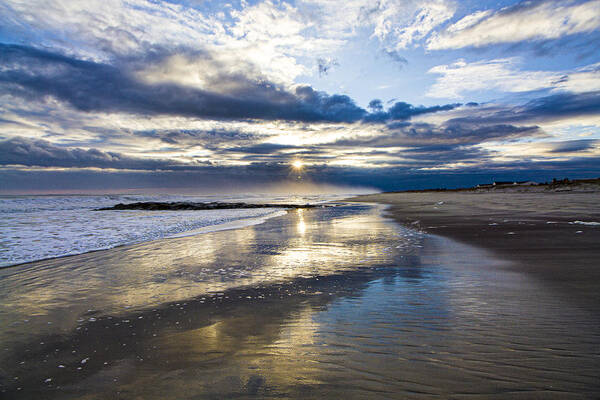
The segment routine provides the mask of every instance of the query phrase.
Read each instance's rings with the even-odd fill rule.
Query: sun
[[[298,160],[294,160],[291,165],[293,169],[297,170],[301,170],[303,166],[304,165],[302,161]]]

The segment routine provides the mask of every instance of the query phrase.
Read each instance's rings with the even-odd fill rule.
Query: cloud
[[[528,121],[557,119],[590,115],[597,115],[600,111],[600,91],[576,94],[567,93],[548,96],[532,100],[527,103],[522,107],[515,107],[512,112],[514,120],[530,120]],[[502,112],[498,115],[502,116]]]
[[[285,165],[260,163],[244,167],[207,167],[192,171],[143,171],[49,170],[33,170],[7,169],[2,171],[3,184],[0,191],[6,193],[22,193],[26,191],[39,193],[71,191],[77,193],[88,190],[105,193],[137,190],[143,192],[165,190],[169,192],[208,193],[231,193],[233,189],[243,193],[264,189],[265,185],[285,184],[290,180],[289,167]],[[563,161],[517,161],[484,164],[468,163],[461,167],[431,170],[407,167],[403,165],[385,168],[366,168],[336,167],[321,165],[313,167],[304,179],[313,184],[325,183],[352,186],[366,186],[385,190],[465,187],[496,180],[523,180],[548,181],[555,177],[596,177],[600,175],[600,157],[582,157]]]
[[[329,55],[346,43],[342,34],[323,35],[320,23],[286,2],[274,1],[261,1],[249,6],[246,2],[215,7],[207,3],[194,7],[173,2],[144,0],[89,0],[84,3],[73,4],[70,0],[57,0],[49,3],[44,0],[31,0],[26,3],[16,0],[8,0],[0,4],[0,12],[3,16],[2,25],[3,38],[7,41],[17,43],[33,43],[58,50],[77,58],[105,63],[115,59],[141,56],[154,48],[201,50],[222,54],[227,60],[227,69],[235,69],[237,63],[250,64],[270,81],[290,85],[298,75],[310,73],[312,65],[303,65],[303,59]]]
[[[58,0],[50,2],[42,0],[31,0],[26,3],[8,0],[0,4],[0,9],[6,18],[3,22],[6,33],[38,41],[40,35],[45,43],[55,47],[77,51],[79,56],[104,59],[116,54],[125,55],[146,48],[150,45],[191,46],[199,42],[206,42],[208,38],[216,39],[222,30],[218,19],[204,14],[194,9],[172,3],[164,3],[141,0],[120,1],[116,0],[90,0],[83,3],[74,3],[68,0]]]
[[[600,90],[600,63],[593,64],[568,71],[539,71],[523,70],[519,68],[522,63],[521,58],[509,58],[479,61],[470,63],[460,60],[448,65],[441,65],[431,68],[427,73],[440,75],[427,92],[427,96],[439,98],[462,98],[464,93],[480,90],[490,90],[494,89],[506,92],[524,92],[542,90],[581,92]]]
[[[538,124],[575,118],[580,118],[588,116],[597,116],[600,112],[600,91],[584,93],[560,93],[534,99],[522,105],[515,106],[493,105],[478,108],[477,112],[468,112],[462,115],[451,117],[445,123],[450,124],[480,125],[485,124]]]
[[[319,76],[323,76],[328,74],[330,69],[334,67],[335,66],[339,66],[339,62],[335,59],[327,58],[318,58],[317,60],[317,64],[319,75]]]
[[[243,146],[231,148],[227,149],[230,151],[249,154],[272,155],[276,154],[283,150],[298,149],[303,149],[300,147],[291,145],[287,145],[272,143],[260,143],[249,146]]]
[[[79,148],[65,148],[54,145],[44,140],[36,140],[20,137],[15,137],[0,142],[0,166],[18,165],[44,167],[88,168],[144,170],[172,170],[196,167],[207,164],[199,163],[185,165],[178,161],[147,158],[136,158],[113,152],[105,152],[92,148],[87,150]]]
[[[406,12],[406,7],[399,4],[392,6],[393,2],[381,2],[388,7],[383,7],[379,12],[375,14],[375,25],[372,37],[377,37],[380,41],[389,43],[389,47],[393,50],[405,49],[415,42],[421,40],[426,36],[435,28],[449,19],[454,15],[455,9],[454,5],[446,1],[438,0],[419,4],[410,23],[406,24],[400,16]]]
[[[451,18],[454,14],[456,7],[454,1],[442,0],[435,0],[427,2],[412,0],[403,1],[385,0],[374,1],[368,0],[348,0],[343,2],[343,7],[338,1],[326,0],[300,0],[295,2],[299,12],[309,17],[314,23],[310,28],[316,30],[320,36],[345,42],[365,32],[378,41],[384,53],[390,56],[393,60],[402,64],[407,61],[397,52],[408,48],[424,38],[437,27]]]
[[[429,107],[420,106],[416,107],[407,103],[403,102],[396,102],[389,110],[388,112],[393,120],[405,120],[417,115],[432,113],[443,111],[448,111],[460,106],[460,103],[450,104],[445,105],[441,106],[438,105]]]
[[[424,6],[415,17],[414,21],[408,26],[395,30],[396,49],[405,49],[411,44],[423,38],[435,28],[452,17],[454,14],[454,9],[445,2],[439,1],[434,1]]]
[[[406,120],[419,115],[451,110],[461,106],[461,104],[459,103],[432,106],[428,107],[422,106],[414,106],[405,102],[396,102],[386,111],[381,111],[382,107],[381,101],[375,99],[369,103],[369,107],[374,111],[363,119],[367,122],[381,122],[390,120],[401,121]]]
[[[506,171],[515,176],[520,171],[524,171],[533,174],[533,173],[544,176],[556,177],[557,172],[562,177],[570,176],[595,178],[600,175],[600,157],[573,157],[568,159],[539,159],[533,160],[529,159],[521,160],[513,160],[502,162],[496,162],[487,164],[484,170],[491,171]],[[538,177],[533,180],[544,181]],[[464,172],[470,171],[466,168]]]
[[[297,86],[291,91],[267,81],[254,81],[238,73],[210,75],[206,78],[216,80],[207,84],[208,88],[220,85],[220,93],[173,83],[149,83],[137,79],[133,71],[106,64],[80,60],[59,54],[24,46],[1,44],[0,49],[0,60],[3,66],[0,72],[0,91],[33,100],[43,96],[49,96],[68,103],[76,109],[89,112],[122,112],[153,115],[176,115],[212,119],[247,119],[350,123],[359,121],[380,122],[389,119],[407,119],[414,115],[451,109],[459,105],[450,105],[430,107],[414,107],[405,103],[397,103],[387,112],[371,116],[346,95],[331,95],[316,91],[309,86]]]
[[[572,140],[554,143],[552,143],[551,153],[565,153],[582,152],[595,149],[600,148],[600,140],[590,140]]]
[[[299,145],[276,143],[262,137],[247,137],[237,132],[133,132],[136,138],[157,137],[173,146],[162,154],[172,158],[152,158],[127,155],[114,151],[102,151],[94,148],[86,149],[53,144],[48,141],[17,137],[0,142],[0,166],[21,165],[32,167],[91,168],[176,171],[181,170],[199,170],[224,158],[232,166],[252,162],[278,163],[287,165],[292,158],[301,157],[309,164],[329,163],[333,165],[358,166],[389,166],[402,164],[407,168],[441,167],[450,160],[466,162],[467,157],[472,163],[479,154],[482,161],[487,155],[486,151],[472,147],[495,139],[503,141],[540,135],[536,127],[492,126],[455,125],[442,127],[404,122],[393,128],[386,128],[370,135],[351,136],[331,142]],[[186,156],[181,156],[188,145],[192,151]],[[199,153],[194,149],[202,149],[202,156],[192,156]]]
[[[369,102],[368,107],[373,113],[383,112],[383,104],[381,100],[379,99],[374,99]]]
[[[215,119],[247,119],[353,122],[359,120],[366,112],[358,106],[347,96],[335,95],[330,96],[307,87],[296,87],[295,94],[269,82],[253,82],[238,74],[222,77],[223,83],[232,87],[231,93],[217,93],[170,83],[150,84],[138,80],[129,72],[110,65],[81,60],[29,47],[13,45],[0,45],[0,59],[3,65],[0,76],[3,91],[32,99],[42,96],[51,96],[84,111],[123,112],[143,114],[156,114],[177,115]]]
[[[148,138],[156,138],[165,143],[181,146],[202,146],[206,148],[213,149],[223,144],[230,145],[234,145],[240,143],[257,140],[261,136],[251,133],[234,130],[220,129],[203,130],[193,129],[155,129],[151,130],[139,130],[131,132],[134,136]]]
[[[427,50],[454,49],[472,46],[479,47],[502,43],[515,43],[525,41],[555,39],[565,36],[594,31],[600,27],[600,1],[594,0],[583,2],[567,1],[561,2],[551,1],[525,1],[513,6],[505,8],[495,12],[489,11],[479,11],[468,15],[439,33],[432,35],[427,42]]]
[[[453,120],[447,124],[439,126],[423,123],[405,123],[389,131],[371,135],[351,137],[338,140],[329,146],[334,147],[368,147],[375,148],[398,147],[413,147],[422,148],[423,146],[474,145],[490,141],[511,140],[528,137],[537,137],[546,135],[536,126],[517,126],[506,124],[485,124],[467,123],[464,118],[459,121]]]
[[[404,57],[400,55],[399,51],[395,50],[385,49],[384,52],[391,60],[397,63],[401,67],[402,67],[407,64],[408,64],[408,60]]]
[[[418,46],[474,47],[497,43],[514,43],[508,50],[518,50],[517,43],[535,41],[536,48],[557,44],[550,39],[559,38],[592,53],[595,35],[576,35],[597,29],[598,1],[528,2],[503,9],[472,12],[458,21],[454,12],[466,5],[450,0],[419,1],[376,0],[310,0],[263,0],[252,2],[176,2],[145,0],[92,0],[77,4],[67,0],[0,1],[2,40],[22,45],[0,44],[0,140],[0,172],[4,186],[10,168],[44,176],[41,171],[62,170],[80,171],[79,179],[100,176],[91,170],[100,169],[134,188],[138,179],[155,184],[192,185],[199,181],[230,185],[288,179],[290,158],[303,158],[313,180],[374,183],[382,187],[397,188],[398,177],[430,170],[476,173],[480,170],[509,170],[544,165],[553,169],[557,160],[577,159],[569,168],[596,162],[600,104],[600,63],[569,69],[559,66],[579,60],[554,56],[550,70],[526,70],[525,60],[514,58],[450,62],[439,53],[441,65],[431,68],[428,82],[436,78],[428,96],[447,98],[476,95],[487,90],[542,96],[523,104],[439,104],[414,105],[395,99],[389,101],[373,100],[364,108],[349,95],[322,92],[298,81],[315,82],[319,75],[334,74],[320,82],[341,91],[356,90],[362,102],[368,87],[396,87],[418,88],[412,96],[419,99],[420,78],[414,64],[401,73],[410,82],[394,76],[387,56],[400,66],[406,65],[405,53],[428,64],[429,54],[413,50]],[[553,135],[577,135],[584,128],[591,141],[551,142]],[[356,50],[372,52],[373,58],[348,63]],[[361,82],[343,82],[359,72]],[[435,175],[429,174],[425,186],[435,185]],[[375,61],[385,62],[378,70]]]

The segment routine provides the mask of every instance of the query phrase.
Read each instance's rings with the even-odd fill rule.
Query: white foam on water
[[[233,229],[237,229],[249,226],[257,225],[265,222],[266,220],[274,217],[286,215],[287,212],[283,210],[273,209],[275,210],[265,215],[253,218],[248,218],[241,220],[237,220],[209,226],[190,231],[188,231],[169,236],[171,238],[191,236],[199,234],[219,231]]]
[[[577,224],[591,226],[600,226],[600,222],[591,221],[585,222],[587,221],[581,221],[577,220],[577,221],[570,222],[570,224]]]
[[[280,208],[161,211],[127,210],[92,211],[97,208],[107,207],[120,203],[128,203],[140,201],[229,201],[292,203],[315,203],[329,200],[323,197],[313,196],[309,198],[289,197],[278,197],[228,196],[156,196],[106,195],[102,196],[10,196],[0,197],[0,267],[56,257],[70,255],[159,239],[193,235],[226,229],[234,229],[261,223],[267,219],[286,213]]]

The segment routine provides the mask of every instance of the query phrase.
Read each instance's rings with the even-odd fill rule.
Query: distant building
[[[517,183],[518,182],[510,181],[495,181],[493,184],[493,186],[506,185],[516,185]]]
[[[534,186],[538,185],[538,183],[533,181],[517,181],[516,184],[522,186]]]
[[[516,186],[534,186],[538,185],[538,183],[533,181],[496,181],[492,183],[477,184],[475,187],[478,188],[492,188],[496,186],[505,186],[509,185]]]

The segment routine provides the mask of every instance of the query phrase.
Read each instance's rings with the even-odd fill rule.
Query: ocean
[[[284,203],[293,204],[320,203],[346,197],[349,195],[291,195],[287,196],[260,194],[206,196],[164,195],[58,195],[36,196],[0,196],[0,267],[51,258],[84,253],[119,246],[184,235],[188,235],[231,227],[234,221],[236,228],[263,222],[267,218],[281,215],[283,208],[186,211],[143,211],[139,210],[93,211],[98,208],[109,207],[119,203],[126,203],[152,201],[161,202],[181,201],[200,202],[213,202]]]

